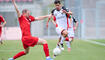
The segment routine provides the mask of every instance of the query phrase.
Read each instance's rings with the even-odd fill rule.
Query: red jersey
[[[5,21],[3,17],[1,15],[0,18],[0,26],[1,24],[1,23]]]
[[[30,26],[31,22],[35,20],[36,19],[32,16],[29,16],[29,18],[26,18],[26,17],[22,15],[23,16],[19,17],[19,22],[22,33],[22,36],[30,36],[31,35]]]

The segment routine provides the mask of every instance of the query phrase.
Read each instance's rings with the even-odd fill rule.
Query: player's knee
[[[67,30],[64,30],[62,33],[62,34],[65,38],[68,34]]]
[[[25,51],[25,55],[29,53],[28,51]]]
[[[43,44],[47,44],[47,41],[45,40],[43,40]]]
[[[29,53],[29,48],[26,48],[28,49],[24,49],[26,50],[24,51],[26,55],[27,54]]]
[[[28,54],[30,52],[28,51],[25,53]]]

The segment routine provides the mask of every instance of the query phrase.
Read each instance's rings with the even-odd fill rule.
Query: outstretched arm
[[[44,15],[46,16],[40,16],[35,18],[35,20],[42,20],[49,17],[49,15]]]
[[[58,26],[58,25],[53,19],[52,22],[57,28]]]
[[[46,26],[48,29],[48,24],[51,18],[52,18],[52,14],[50,14],[47,21]]]
[[[12,2],[16,10],[18,17],[20,17],[21,16],[16,4],[15,0],[12,0]]]

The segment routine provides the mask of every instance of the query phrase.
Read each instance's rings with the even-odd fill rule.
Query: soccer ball
[[[57,56],[58,55],[61,53],[61,49],[59,48],[54,48],[53,53],[53,54]]]

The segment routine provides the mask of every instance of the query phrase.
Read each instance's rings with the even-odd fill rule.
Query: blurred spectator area
[[[28,3],[29,2],[33,2],[33,0],[14,0],[17,2],[24,2]],[[5,3],[11,2],[13,0],[0,0],[0,3],[4,2]]]

